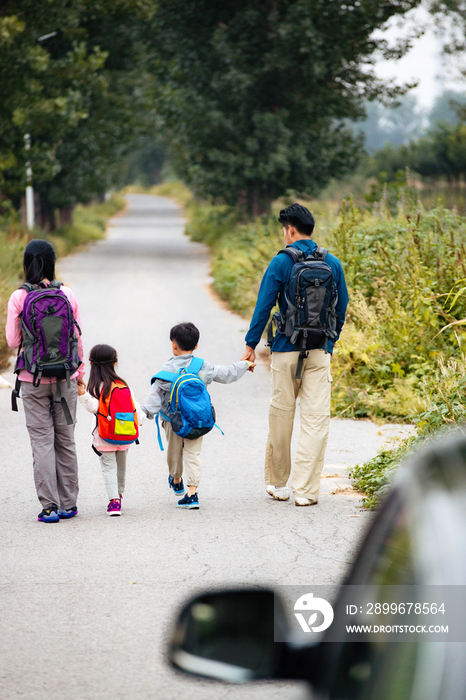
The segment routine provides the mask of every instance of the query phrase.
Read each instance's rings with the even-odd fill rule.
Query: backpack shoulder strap
[[[200,358],[194,357],[193,357],[190,364],[188,368],[188,372],[197,375],[201,369],[204,363],[204,360]]]
[[[325,262],[328,253],[327,249],[323,248],[324,247],[317,246],[315,250],[309,255],[307,259],[312,258],[316,259],[320,259]]]
[[[58,290],[64,285],[56,280],[52,280],[48,286],[48,287],[37,284],[33,284],[26,282],[19,287],[19,289],[25,289],[28,293],[32,291],[37,291],[43,289],[54,289]]]
[[[101,416],[107,419],[110,399],[114,384],[112,381],[109,393],[104,400],[103,393],[103,387],[100,391],[99,396],[99,403],[97,412],[95,417]]]
[[[299,262],[304,259],[304,255],[302,251],[298,249],[291,246],[289,246],[286,248],[281,250],[276,254],[278,255],[281,253],[285,253],[291,257],[295,263]]]
[[[178,375],[176,373],[172,373],[167,371],[160,371],[160,372],[154,375],[151,379],[151,384],[153,384],[154,383],[156,379],[158,379],[172,383],[174,382]]]
[[[124,389],[129,388],[127,384],[123,381],[115,381],[117,382],[112,382],[110,393],[116,388],[120,389]]]
[[[39,289],[38,285],[36,285],[29,283],[25,282],[25,283],[21,285],[18,289],[23,289],[27,291],[27,293]]]

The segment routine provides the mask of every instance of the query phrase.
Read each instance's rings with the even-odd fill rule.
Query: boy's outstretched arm
[[[224,365],[213,365],[205,361],[203,366],[199,373],[200,378],[207,384],[211,383],[213,381],[226,384],[239,380],[250,368],[253,363],[243,360],[226,366]]]

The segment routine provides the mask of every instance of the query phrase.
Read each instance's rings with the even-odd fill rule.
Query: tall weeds
[[[420,396],[417,408],[410,417],[416,422],[416,433],[393,448],[384,450],[366,463],[354,467],[349,471],[355,487],[365,493],[364,504],[371,509],[377,505],[387,489],[393,475],[407,455],[435,433],[444,432],[459,428],[465,430],[466,420],[466,357],[462,354],[460,358],[439,359],[437,369],[430,375],[423,377],[420,383]]]
[[[435,372],[439,356],[459,357],[465,338],[464,328],[460,325],[451,326],[441,333],[442,328],[466,316],[466,295],[459,295],[452,306],[448,294],[466,274],[466,219],[449,210],[439,207],[426,211],[406,190],[401,192],[397,211],[394,215],[383,201],[371,211],[357,209],[350,201],[344,202],[334,227],[320,229],[318,220],[316,239],[340,259],[343,265],[350,294],[346,323],[333,357],[334,390],[333,409],[335,415],[405,420],[416,410],[423,395],[421,379]],[[236,311],[246,317],[251,315],[262,275],[270,260],[283,245],[280,226],[275,218],[245,224],[237,221],[232,210],[210,205],[198,206],[191,211],[188,233],[195,240],[205,241],[212,247],[212,269],[215,289]]]

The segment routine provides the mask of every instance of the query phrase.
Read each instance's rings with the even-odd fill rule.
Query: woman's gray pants
[[[77,380],[71,380],[71,387],[67,387],[65,382],[61,382],[61,394],[65,398],[74,424],[68,425],[60,402],[56,401],[57,383],[41,383],[37,388],[28,382],[21,382],[21,391],[26,419],[26,425],[29,433],[33,457],[34,480],[38,498],[43,508],[46,509],[53,505],[66,510],[76,506],[78,493],[78,469],[74,435],[76,419],[77,393]]]

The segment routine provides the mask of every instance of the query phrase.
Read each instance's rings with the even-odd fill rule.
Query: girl
[[[89,355],[90,367],[90,374],[87,389],[85,384],[82,380],[78,382],[79,401],[90,412],[97,415],[99,408],[99,400],[108,398],[113,383],[118,382],[127,387],[126,382],[117,375],[115,369],[118,359],[116,349],[103,343],[92,347]],[[130,444],[111,444],[102,438],[96,425],[93,431],[93,449],[99,456],[105,485],[109,501],[106,513],[111,516],[119,516],[121,512],[121,501],[125,486],[126,456]],[[145,415],[141,410],[131,391],[133,402],[137,412],[138,424],[141,425],[145,419]]]
[[[38,385],[33,374],[26,369],[21,369],[18,374],[18,393],[22,396],[27,428],[32,448],[34,477],[37,495],[43,509],[37,519],[42,522],[50,523],[77,516],[78,469],[74,435],[77,399],[77,382],[84,374],[84,364],[81,363],[68,382],[64,381],[57,382],[56,377],[42,377]],[[54,281],[56,256],[53,246],[46,240],[33,239],[26,246],[23,258],[25,282],[45,289]],[[17,289],[11,296],[8,303],[6,334],[7,343],[12,348],[19,348],[24,341],[21,326],[21,315],[28,291],[24,289]],[[81,321],[78,303],[71,289],[61,285],[60,290],[69,300],[75,321],[81,328]],[[78,358],[83,358],[82,337],[78,332]],[[66,404],[70,412],[65,411]]]

